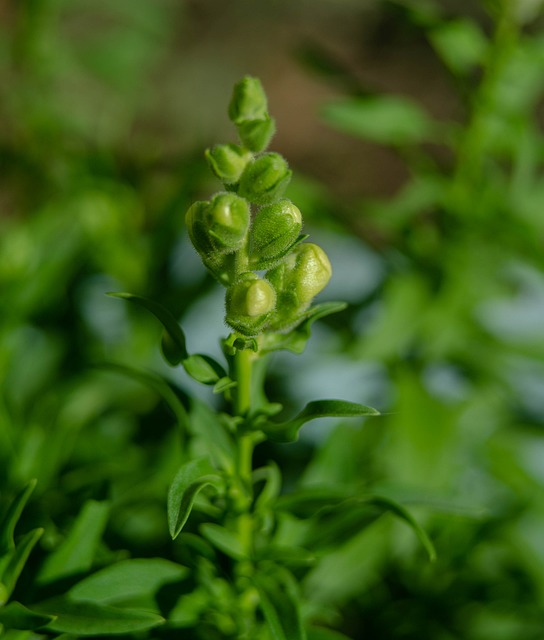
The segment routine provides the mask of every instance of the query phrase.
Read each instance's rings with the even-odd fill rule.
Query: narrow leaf
[[[422,545],[425,549],[431,562],[435,561],[437,556],[435,548],[433,544],[425,531],[407,509],[392,499],[381,496],[370,496],[359,500],[362,502],[371,504],[379,508],[389,511],[407,523],[413,530],[419,539]]]
[[[0,556],[9,551],[15,548],[14,537],[14,533],[16,525],[28,500],[36,485],[37,481],[33,479],[21,490],[11,503],[0,525]]]
[[[61,597],[43,602],[33,607],[56,617],[56,619],[47,625],[47,629],[54,632],[67,633],[79,636],[109,636],[115,634],[129,634],[153,628],[164,623],[164,619],[160,616],[144,610],[137,610],[121,608],[87,602],[80,602]]]
[[[233,532],[228,530],[222,526],[211,523],[201,525],[200,530],[203,536],[209,541],[218,549],[230,557],[239,560],[247,557],[242,543],[237,535]]]
[[[211,465],[208,458],[201,458],[186,463],[180,468],[171,485],[168,494],[167,504],[169,531],[173,540],[178,536],[186,522],[192,509],[195,498],[200,490],[209,485],[217,489],[221,487],[223,481]]]
[[[337,631],[322,627],[312,627],[307,630],[307,640],[351,640],[349,637]]]
[[[427,114],[423,111],[419,105],[405,98],[396,96],[377,95],[365,97],[351,98],[329,103],[322,110],[324,118],[328,123],[341,131],[379,143],[390,145],[407,145],[420,143],[430,138],[433,130],[433,123]]]
[[[273,423],[269,422],[261,427],[270,440],[277,442],[292,442],[298,440],[298,433],[303,424],[313,419],[325,417],[340,417],[344,418],[351,417],[375,416],[380,414],[376,409],[361,404],[340,400],[319,400],[308,403],[304,409],[290,421],[282,423]]]
[[[3,625],[6,629],[27,630],[34,630],[53,622],[55,620],[55,616],[34,612],[18,602],[12,602],[0,608],[0,625]]]
[[[39,528],[27,533],[19,540],[15,548],[11,553],[1,576],[1,580],[8,594],[11,594],[31,552],[37,542],[42,535],[44,530]]]
[[[145,308],[153,314],[162,324],[168,336],[163,342],[163,353],[168,362],[172,365],[176,365],[188,357],[188,353],[186,349],[186,341],[184,333],[174,316],[165,307],[154,301],[134,294],[119,292],[121,293],[109,293],[110,296],[127,300]]]
[[[87,571],[91,568],[97,548],[101,540],[106,524],[109,513],[109,503],[100,501],[88,500],[83,507],[66,538],[52,554],[48,556],[38,577],[39,584],[51,583],[59,579]]]
[[[163,585],[181,580],[187,576],[188,568],[162,558],[144,558],[142,559],[130,559],[118,562],[95,573],[76,584],[69,592],[70,598],[74,600],[85,600],[100,604],[116,604],[133,597],[146,596],[152,596]]]
[[[233,388],[233,387],[237,386],[237,382],[233,380],[227,376],[225,376],[218,380],[213,389],[213,393],[216,394],[223,393],[229,389]]]
[[[256,573],[253,580],[260,597],[260,607],[268,624],[273,640],[306,640],[306,635],[303,628],[298,604],[300,599],[296,583],[293,577],[287,570],[272,566],[269,571]]]

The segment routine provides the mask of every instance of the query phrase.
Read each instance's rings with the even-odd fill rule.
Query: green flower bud
[[[233,193],[223,193],[217,195],[209,202],[196,202],[188,210],[186,216],[186,223],[191,240],[198,252],[205,255],[215,252],[224,253],[231,253],[241,248],[249,228],[250,214],[247,202]]]
[[[247,76],[235,84],[228,110],[228,114],[231,121],[237,124],[247,120],[253,120],[264,119],[267,115],[267,97],[258,78]]]
[[[250,233],[251,251],[251,261],[256,269],[272,266],[274,261],[282,256],[283,252],[287,250],[299,236],[302,226],[302,217],[299,209],[289,199],[283,199],[277,203],[263,207],[258,212],[253,222]]]
[[[257,335],[262,330],[275,306],[276,296],[274,289],[268,281],[260,278],[252,272],[242,274],[239,280],[227,289],[226,296],[226,322],[235,330],[247,336]]]
[[[329,281],[332,274],[331,264],[325,252],[317,245],[310,243],[304,243],[299,245],[275,268],[267,272],[266,276],[275,288],[277,292],[277,301],[276,310],[269,322],[269,328],[276,330],[284,329],[295,323],[300,316],[310,305],[313,298],[322,291]]]
[[[226,184],[232,184],[238,182],[247,164],[252,156],[250,152],[237,145],[231,144],[217,145],[210,149],[206,150],[205,156],[211,169],[216,176]]]
[[[276,130],[275,120],[267,116],[265,119],[247,120],[238,124],[238,131],[241,141],[247,148],[256,153],[263,151],[267,148]]]
[[[280,154],[271,152],[261,155],[248,164],[241,177],[238,191],[239,195],[256,204],[263,205],[270,204],[281,198],[286,188],[290,181],[292,174],[288,167],[287,163]]]

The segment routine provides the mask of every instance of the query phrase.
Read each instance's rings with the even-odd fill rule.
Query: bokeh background
[[[164,496],[175,469],[175,420],[157,392],[102,365],[112,362],[162,374],[189,392],[210,397],[162,362],[158,347],[160,328],[151,316],[104,295],[109,291],[129,291],[161,301],[181,320],[192,351],[217,353],[224,334],[222,292],[206,274],[185,235],[184,214],[191,202],[220,188],[204,163],[203,149],[235,138],[225,112],[234,82],[247,73],[260,77],[279,128],[271,147],[285,156],[296,175],[288,194],[303,212],[307,231],[330,255],[335,275],[321,299],[349,301],[349,309],[318,324],[303,356],[279,355],[271,364],[268,395],[294,409],[318,397],[337,397],[378,407],[385,415],[362,424],[324,421],[305,427],[297,445],[264,448],[256,453],[265,461],[273,456],[284,471],[287,489],[295,483],[363,486],[402,501],[425,525],[438,548],[438,562],[430,565],[410,530],[386,517],[338,542],[330,557],[305,576],[304,589],[316,610],[331,611],[329,622],[353,638],[465,640],[541,640],[544,627],[544,196],[543,170],[544,20],[540,1],[296,0],[2,0],[0,6],[0,489],[3,502],[31,477],[39,481],[27,520],[46,529],[35,563],[53,549],[85,501],[108,499],[111,509],[96,535],[100,559],[122,555],[180,557],[166,530]]]

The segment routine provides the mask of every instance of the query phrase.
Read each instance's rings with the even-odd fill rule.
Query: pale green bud
[[[331,264],[325,252],[317,245],[310,243],[302,243],[295,247],[278,266],[267,272],[266,276],[277,291],[277,303],[275,311],[269,322],[269,328],[276,330],[284,329],[292,325],[310,305],[313,298],[322,291],[329,281],[332,274]]]
[[[196,202],[189,209],[186,215],[186,223],[191,240],[199,253],[207,255],[211,252],[230,253],[241,248],[249,228],[250,214],[247,202],[233,193],[223,193],[216,195],[210,202]]]
[[[244,121],[237,125],[239,135],[241,140],[245,147],[256,153],[263,151],[267,148],[276,130],[275,122],[273,118],[267,117],[263,119],[249,120]]]
[[[289,199],[283,199],[277,203],[262,207],[257,214],[250,229],[251,255],[251,261],[256,269],[272,266],[275,260],[281,257],[283,252],[287,250],[299,236],[302,226],[302,216],[300,211]]]
[[[247,120],[255,120],[264,119],[267,115],[267,98],[259,79],[250,76],[246,76],[235,84],[228,110],[228,114],[231,121],[237,124]]]
[[[271,152],[261,155],[248,164],[244,172],[241,177],[238,191],[239,195],[245,198],[255,204],[263,205],[270,204],[281,198],[290,181],[292,173],[289,169],[286,161],[280,154]]]
[[[276,302],[276,294],[272,285],[252,272],[244,273],[233,285],[227,289],[226,298],[226,322],[234,329],[247,336],[256,335],[262,330],[275,306]]]
[[[216,176],[226,184],[233,184],[238,182],[247,164],[252,157],[250,152],[237,145],[231,144],[225,144],[223,145],[217,145],[210,149],[206,150],[205,156],[211,169]]]

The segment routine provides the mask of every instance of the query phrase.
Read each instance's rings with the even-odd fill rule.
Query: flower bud
[[[251,261],[257,269],[266,268],[266,264],[271,262],[280,257],[284,251],[288,249],[299,236],[302,226],[302,217],[299,209],[289,199],[283,199],[277,203],[263,207],[258,212],[253,222],[250,233],[251,249]]]
[[[206,150],[205,156],[211,169],[216,176],[226,184],[232,184],[238,182],[247,164],[252,157],[250,152],[237,145],[231,144],[215,145],[212,149]]]
[[[238,191],[239,195],[256,204],[264,205],[273,203],[281,197],[290,181],[292,174],[288,167],[287,163],[281,155],[276,153],[266,153],[256,158],[251,162],[247,166],[241,177]]]
[[[196,202],[189,209],[186,215],[186,223],[191,240],[199,253],[206,255],[215,252],[224,253],[231,253],[241,248],[249,228],[250,215],[249,208],[245,200],[232,193],[217,194],[210,202]]]
[[[251,271],[242,275],[239,280],[227,289],[226,298],[226,322],[234,329],[247,336],[256,335],[263,328],[275,306],[276,296],[274,289],[268,281],[260,278]]]
[[[239,135],[241,140],[245,147],[256,153],[263,151],[267,148],[275,132],[276,128],[274,119],[267,116],[263,119],[246,120],[237,125]]]
[[[277,292],[277,301],[276,310],[269,322],[269,327],[276,330],[283,329],[293,324],[297,319],[310,305],[313,298],[326,286],[332,274],[332,268],[326,253],[317,245],[310,243],[303,243],[294,248],[292,252],[275,268],[267,272],[266,276],[275,288]]]
[[[228,109],[228,114],[231,121],[238,124],[246,120],[264,119],[267,115],[267,97],[258,78],[248,76],[244,76],[234,87],[230,103]]]

